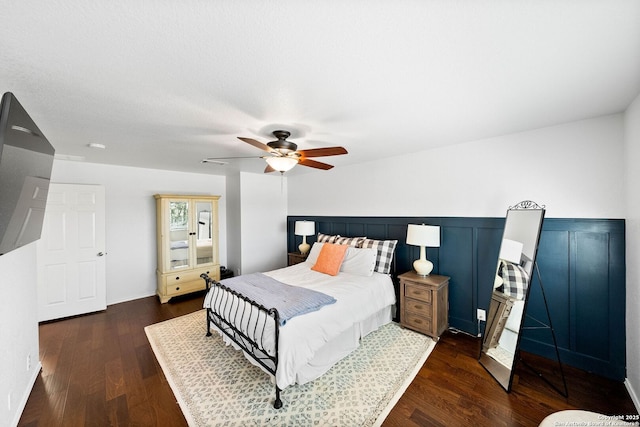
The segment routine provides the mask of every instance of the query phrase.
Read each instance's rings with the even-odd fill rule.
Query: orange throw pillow
[[[315,264],[311,269],[323,273],[335,276],[339,273],[341,265],[344,259],[347,250],[349,246],[347,245],[342,245],[325,243],[322,247]]]

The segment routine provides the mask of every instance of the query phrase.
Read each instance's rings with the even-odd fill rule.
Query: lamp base
[[[419,259],[414,261],[413,266],[417,274],[421,276],[428,276],[431,272],[433,269],[433,263],[427,260],[423,260]]]
[[[303,254],[303,255],[308,253],[310,249],[310,244],[309,244],[305,242],[298,246],[298,248],[301,254]]]

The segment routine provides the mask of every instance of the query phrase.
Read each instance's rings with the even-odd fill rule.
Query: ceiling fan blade
[[[331,165],[313,160],[306,158],[299,160],[299,164],[305,166],[324,170],[328,170],[334,167]]]
[[[268,152],[273,152],[276,151],[272,149],[272,148],[265,144],[254,139],[242,137],[237,138],[255,147]]]
[[[264,173],[266,173],[275,172],[276,170],[269,165],[267,163],[266,169],[265,167]]]
[[[241,156],[237,157],[209,157],[202,160],[202,162],[212,161],[221,160],[245,159],[262,158],[263,158],[263,156]]]
[[[225,160],[211,159],[204,159],[200,161],[202,162],[200,163],[210,163],[220,165],[227,165],[229,162]]]
[[[347,150],[345,148],[337,146],[338,147],[330,147],[313,149],[303,150],[296,151],[304,157],[315,157],[330,156],[348,154]]]

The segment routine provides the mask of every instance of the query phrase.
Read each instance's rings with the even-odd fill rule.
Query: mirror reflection
[[[479,361],[506,390],[510,391],[522,327],[531,280],[534,269],[536,253],[545,210],[534,202],[524,201],[508,209],[497,263],[496,272]]]
[[[169,204],[170,217],[169,229],[170,235],[170,250],[171,268],[176,269],[187,268],[189,265],[189,246],[188,242],[189,238],[188,220],[189,216],[189,205],[187,201],[171,201]]]
[[[192,204],[187,200],[178,200],[169,202],[170,220],[169,231],[170,235],[171,269],[178,269],[189,268],[195,259],[195,265],[209,264],[214,262],[213,241],[214,220],[213,215],[213,202],[204,200],[199,200]],[[195,211],[195,218],[190,210]]]
[[[196,252],[197,264],[213,263],[212,240],[212,203],[205,201],[198,201],[196,204],[197,217],[196,236]]]

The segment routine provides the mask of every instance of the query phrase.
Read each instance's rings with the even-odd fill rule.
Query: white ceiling
[[[265,167],[262,159],[236,160],[225,166],[199,163],[203,157],[260,156],[263,152],[238,140],[238,135],[271,142],[270,131],[280,127],[293,132],[292,139],[302,149],[341,145],[350,155],[318,159],[339,166],[624,111],[640,91],[640,0],[467,0],[416,1],[228,0],[95,0],[2,0],[0,34],[0,92],[12,91],[60,154],[94,162],[225,175],[236,167],[260,173]],[[329,173],[299,166],[289,173]],[[89,143],[105,144],[105,150],[88,148]]]

